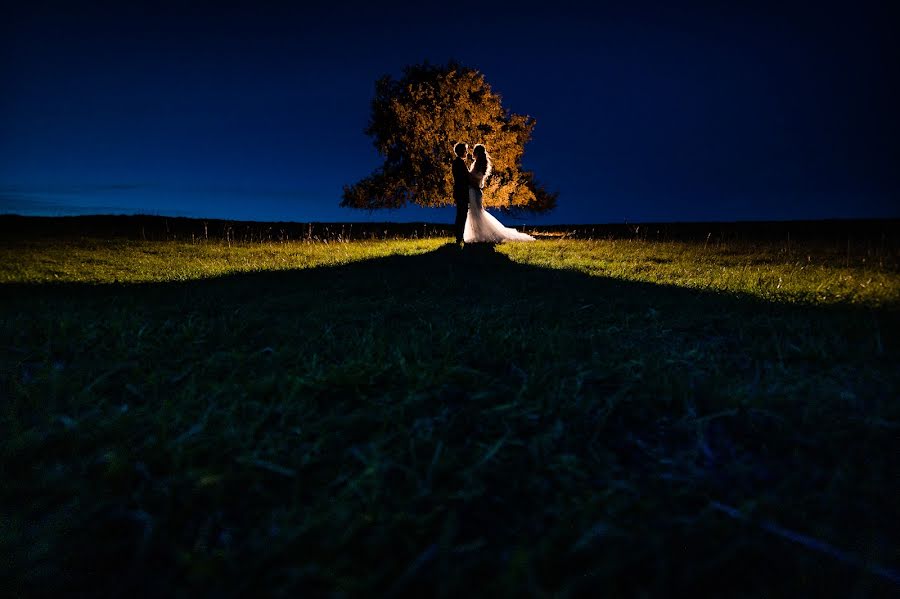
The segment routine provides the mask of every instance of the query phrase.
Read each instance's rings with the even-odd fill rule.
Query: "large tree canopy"
[[[471,149],[477,142],[485,145],[493,161],[493,173],[488,179],[484,192],[484,206],[514,210],[547,211],[555,207],[557,194],[549,192],[536,182],[532,172],[522,170],[521,159],[535,125],[535,120],[529,116],[513,114],[503,108],[500,96],[493,92],[481,72],[452,62],[442,66],[426,64],[408,66],[398,81],[387,75],[377,81],[370,120],[365,132],[385,159],[383,166],[354,185],[345,186],[341,206],[367,209],[400,207],[410,202],[423,206],[452,205],[452,174],[453,146],[460,141],[468,143]]]

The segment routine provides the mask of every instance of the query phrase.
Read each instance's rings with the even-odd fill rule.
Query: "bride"
[[[492,170],[492,165],[490,157],[482,144],[477,144],[473,150],[475,160],[470,168],[469,206],[464,231],[463,239],[464,243],[483,242],[495,243],[507,241],[535,241],[534,237],[505,226],[483,208],[482,204],[483,194],[482,189]]]

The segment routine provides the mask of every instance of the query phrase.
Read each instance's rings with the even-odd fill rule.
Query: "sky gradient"
[[[326,3],[315,8],[269,9],[233,4],[162,5],[34,2],[13,7],[0,26],[0,214],[141,213],[252,220],[452,222],[452,209],[406,209],[371,213],[339,208],[341,189],[379,167],[381,159],[364,133],[376,79],[385,74],[400,75],[403,65],[455,59],[482,72],[509,110],[534,116],[538,123],[523,164],[559,196],[559,207],[549,214],[526,218],[499,217],[507,224],[529,224],[900,217],[898,93],[893,20],[888,4],[802,5],[755,3],[749,8],[706,8],[702,5],[630,2],[626,7],[575,8],[575,3],[443,4]]]

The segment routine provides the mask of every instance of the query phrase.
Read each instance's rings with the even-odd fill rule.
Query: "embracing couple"
[[[482,203],[484,185],[492,170],[491,158],[482,144],[475,145],[473,150],[474,160],[468,167],[465,160],[469,157],[468,144],[458,142],[454,148],[455,156],[452,167],[452,171],[454,182],[453,193],[457,211],[455,225],[456,242],[473,243],[477,242],[496,243],[507,241],[534,241],[534,237],[506,227],[483,208]]]

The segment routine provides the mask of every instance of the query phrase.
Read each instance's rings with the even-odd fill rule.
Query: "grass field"
[[[446,238],[336,242],[149,241],[136,239],[22,237],[0,241],[0,391],[3,397],[0,511],[0,575],[14,594],[39,595],[81,591],[114,595],[412,595],[593,596],[674,595],[697,590],[723,595],[871,596],[898,592],[900,563],[900,260],[896,244],[731,243],[601,239],[545,239],[532,243],[458,248]]]

